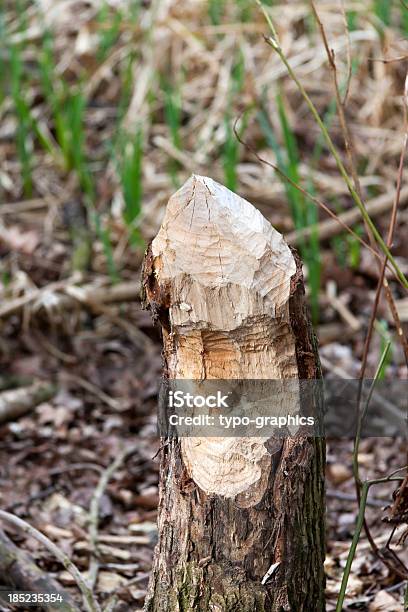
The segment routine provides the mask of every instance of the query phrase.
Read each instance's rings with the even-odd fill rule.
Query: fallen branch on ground
[[[100,612],[100,607],[84,578],[76,566],[63,551],[59,549],[56,545],[43,534],[31,525],[20,518],[10,513],[0,510],[0,519],[16,527],[24,533],[40,542],[44,547],[48,549],[73,577],[77,585],[83,596],[84,607],[87,612]]]
[[[63,602],[54,605],[50,603],[46,608],[51,611],[55,610],[59,612],[78,612],[79,608],[73,600],[70,594],[63,589],[59,583],[45,573],[38,567],[27,553],[19,549],[7,536],[4,532],[0,530],[0,578],[3,583],[12,588],[35,593],[42,593],[57,594],[61,595]]]
[[[56,387],[49,383],[42,381],[38,381],[30,386],[6,391],[0,394],[0,425],[7,422],[15,420],[29,412],[39,404],[52,398],[56,392]]]
[[[6,301],[0,309],[0,318],[5,318],[17,313],[24,307],[37,302],[37,308],[41,306],[43,300],[51,295],[54,298],[52,306],[66,310],[75,308],[79,303],[106,304],[134,301],[139,300],[140,294],[140,285],[138,282],[120,283],[113,286],[98,287],[93,284],[89,284],[82,286],[77,285],[77,277],[74,276],[69,279],[56,283],[31,291],[23,296],[12,300]]]

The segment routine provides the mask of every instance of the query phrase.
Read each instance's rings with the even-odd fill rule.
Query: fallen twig
[[[326,497],[348,502],[356,503],[356,498],[355,494],[350,494],[335,490],[326,490]],[[384,508],[386,502],[381,500],[377,498],[368,499],[366,505],[371,507]]]
[[[118,588],[109,598],[105,608],[104,608],[103,612],[112,612],[115,608],[119,594],[125,592],[129,587],[141,582],[149,577],[149,573],[145,573],[131,579],[125,584]]]
[[[115,472],[122,464],[125,460],[137,451],[138,446],[134,445],[122,451],[114,461],[102,473],[91,500],[89,515],[89,540],[91,549],[89,575],[89,581],[92,589],[96,582],[99,568],[98,555],[98,534],[99,510],[102,497],[110,480]]]
[[[121,290],[119,285],[113,287],[108,289],[115,289],[114,295],[118,299],[109,301],[100,299],[100,301],[95,300],[94,293],[83,292],[83,288],[77,287],[71,287],[66,292],[87,308],[94,314],[106,316],[114,324],[125,331],[132,340],[137,344],[143,347],[146,352],[151,352],[154,343],[149,337],[134,325],[127,320],[118,316],[107,307],[107,304],[116,302],[132,301],[140,297],[140,285],[132,282],[132,288],[122,285]],[[96,297],[102,298],[104,296],[96,294]]]
[[[49,400],[56,392],[56,387],[48,382],[38,381],[30,386],[6,391],[0,394],[0,424],[17,419],[30,411],[36,406],[42,402]]]
[[[140,282],[122,283],[111,286],[100,287],[93,284],[88,284],[81,287],[77,284],[82,275],[75,274],[66,280],[50,284],[42,288],[33,290],[18,298],[6,301],[0,308],[0,318],[5,318],[17,313],[26,306],[35,302],[41,305],[41,300],[46,296],[53,295],[53,305],[62,309],[67,310],[75,308],[79,303],[102,304],[100,305],[140,300]]]
[[[48,549],[73,577],[77,585],[83,596],[85,609],[89,612],[100,612],[100,607],[87,583],[76,566],[63,551],[59,549],[56,545],[43,534],[31,525],[20,518],[10,513],[0,510],[0,519],[16,527],[29,536],[35,539]]]
[[[36,300],[44,298],[44,295],[56,292],[61,290],[68,285],[78,282],[83,276],[76,274],[71,277],[62,281],[58,281],[54,283],[51,283],[45,287],[33,289],[26,293],[22,296],[11,300],[5,300],[5,303],[0,308],[0,318],[4,318],[12,315],[18,312],[26,306],[33,303]]]
[[[70,381],[74,382],[90,393],[95,396],[111,408],[116,411],[120,410],[123,407],[120,401],[113,398],[100,389],[100,388],[89,381],[79,376],[66,372],[64,374]]]
[[[62,612],[78,612],[79,608],[72,599],[71,595],[62,588],[60,584],[41,570],[34,562],[26,552],[19,549],[6,535],[1,529],[0,532],[0,575],[2,582],[15,588],[36,593],[60,594],[63,601],[55,605],[51,603],[47,605],[47,610]]]

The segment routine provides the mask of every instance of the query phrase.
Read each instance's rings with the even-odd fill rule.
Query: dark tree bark
[[[159,537],[146,607],[147,612],[225,611],[246,612],[282,611],[317,612],[324,610],[324,440],[311,437],[292,437],[265,443],[261,438],[227,439],[221,450],[203,438],[197,448],[187,439],[163,440],[160,482]],[[320,376],[315,340],[307,315],[300,262],[280,236],[253,207],[210,179],[193,176],[170,200],[162,227],[146,256],[144,278],[146,301],[161,324],[163,332],[165,375],[172,379],[314,379]]]

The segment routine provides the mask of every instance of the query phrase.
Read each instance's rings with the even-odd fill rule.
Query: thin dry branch
[[[405,157],[408,145],[408,110],[406,98],[404,96],[404,123],[405,129],[403,146],[401,152],[397,180],[396,192],[394,197],[391,217],[387,239],[387,243],[391,248],[392,244],[396,225],[397,214],[401,199],[402,191],[402,184],[404,164]],[[390,291],[388,283],[385,277],[385,272],[388,258],[384,257],[381,267],[377,288],[366,337],[360,374],[360,378],[363,379],[367,368],[368,355],[381,294],[383,287],[386,289],[386,296]],[[408,343],[402,328],[397,308],[393,299],[388,301],[392,315],[396,325],[398,336],[404,350],[405,357],[408,365]]]
[[[332,76],[336,102],[336,106],[341,129],[343,136],[346,153],[349,164],[349,171],[352,177],[355,189],[360,199],[363,199],[360,181],[358,175],[355,154],[355,148],[352,135],[349,129],[345,114],[345,108],[344,101],[341,97],[337,73],[337,68],[334,50],[330,49],[324,26],[319,16],[313,0],[310,0],[311,7],[317,24],[320,31],[325,50],[327,55]],[[367,233],[369,237],[372,248],[375,248],[375,241],[369,226],[365,219],[364,221]]]
[[[367,208],[364,202],[357,168],[354,139],[347,122],[344,102],[341,97],[337,74],[337,68],[334,51],[330,49],[325,29],[315,6],[314,0],[310,0],[311,7],[317,24],[319,28],[328,59],[332,75],[338,116],[343,137],[349,168],[356,192],[367,213]],[[391,290],[388,283],[384,282],[388,257],[385,254],[383,263],[379,263],[379,269],[378,298],[375,302],[373,310],[374,315],[371,319],[366,344],[367,354],[364,355],[362,371],[365,371],[365,367],[380,295],[383,288],[395,323],[399,340],[401,344],[408,364],[408,344],[403,332]],[[391,249],[401,189],[403,164],[407,143],[407,137],[405,137],[403,150],[401,155],[397,186],[397,190],[392,209],[390,228],[386,244],[389,250]],[[364,218],[364,223],[371,247],[374,249],[376,245],[374,234],[371,229],[368,219]],[[405,126],[407,121],[405,116]]]
[[[323,241],[333,237],[346,229],[345,226],[351,227],[360,221],[361,217],[359,212],[355,207],[338,215],[332,214],[332,219],[325,220],[314,226],[307,227],[300,230],[293,231],[286,235],[286,239],[291,245],[296,245],[306,238],[310,237],[316,231],[320,241]],[[367,202],[366,208],[372,218],[378,217],[391,209],[394,203],[395,197],[394,193],[385,193]],[[400,208],[402,209],[408,205],[408,187],[401,188],[400,197]]]
[[[236,127],[239,118],[237,118],[233,127],[234,133],[238,141],[262,163],[265,164],[274,169],[275,172],[283,179],[302,193],[307,198],[323,210],[344,230],[351,234],[356,240],[370,251],[377,259],[381,260],[380,256],[377,251],[374,251],[369,244],[362,239],[354,230],[345,223],[341,217],[335,213],[322,201],[308,192],[308,191],[294,181],[287,175],[275,164],[261,157],[255,149],[241,138]],[[393,274],[398,277],[393,269]],[[360,215],[358,215],[358,219],[360,219]],[[312,227],[309,231],[313,231]],[[285,238],[289,241],[288,237]]]
[[[360,410],[362,383],[366,370],[368,359],[368,355],[381,294],[383,287],[393,316],[398,336],[405,354],[406,360],[408,365],[408,344],[402,329],[392,293],[388,284],[385,279],[385,272],[392,244],[401,189],[404,158],[407,146],[407,113],[405,109],[405,132],[404,145],[401,153],[396,193],[393,203],[390,224],[383,261],[379,263],[379,277],[375,299],[372,310],[364,347],[360,377],[360,383],[357,401],[358,410]],[[313,0],[309,1],[323,41],[332,74],[338,115],[343,136],[349,168],[354,185],[355,191],[364,207],[361,187],[357,171],[354,142],[346,120],[344,103],[341,98],[337,75],[337,69],[334,52],[330,49],[324,26],[318,14]],[[367,522],[363,513],[362,522],[367,538],[373,551],[389,568],[398,573],[400,563],[391,563],[388,558],[381,553],[372,536]],[[364,220],[366,230],[372,247],[375,248],[375,234],[369,221],[370,214]],[[355,471],[354,470],[357,498],[360,505],[362,485],[358,477],[358,462]],[[356,437],[356,446],[358,442]]]
[[[344,181],[352,198],[360,212],[362,218],[367,225],[369,231],[376,243],[376,248],[379,248],[388,259],[390,264],[394,269],[397,277],[404,288],[408,289],[408,280],[405,276],[376,226],[367,212],[364,204],[355,186],[353,178],[349,176],[349,174],[342,160],[341,156],[330,135],[328,130],[315,105],[306,90],[302,82],[297,75],[291,65],[279,41],[276,29],[272,20],[269,14],[260,0],[256,0],[261,9],[270,28],[272,36],[264,36],[265,42],[271,46],[278,55],[285,67],[289,76],[297,87],[308,107],[316,123],[320,129],[326,143],[335,161],[340,174]]]
[[[347,102],[348,97],[350,90],[352,75],[352,61],[351,44],[350,33],[347,20],[347,15],[344,3],[344,0],[340,0],[341,11],[344,25],[345,34],[347,41],[347,74],[345,92],[341,103],[345,106]]]
[[[89,582],[92,589],[94,588],[97,579],[99,567],[98,556],[98,536],[99,510],[102,497],[112,476],[130,456],[137,452],[138,446],[135,445],[122,451],[114,461],[105,469],[101,475],[98,483],[91,500],[89,516],[89,539],[91,551],[90,557]]]
[[[6,301],[0,309],[0,318],[5,318],[17,313],[23,308],[35,302],[41,305],[41,300],[52,294],[54,306],[67,310],[75,308],[80,303],[91,306],[94,305],[106,305],[116,303],[137,301],[140,297],[140,283],[135,281],[127,283],[120,283],[116,285],[105,287],[96,286],[92,283],[81,286],[77,284],[81,278],[79,274],[75,274],[67,280],[52,283],[40,289],[33,290],[19,298]]]
[[[0,318],[5,318],[19,312],[22,309],[35,301],[44,297],[48,293],[54,293],[63,290],[66,286],[77,283],[83,276],[76,274],[71,277],[62,281],[57,281],[39,289],[34,289],[26,293],[22,296],[14,299],[8,300],[0,307]]]

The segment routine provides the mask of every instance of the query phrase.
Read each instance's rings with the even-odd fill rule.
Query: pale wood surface
[[[155,269],[161,286],[167,286],[170,293],[169,310],[171,334],[165,334],[164,343],[169,378],[177,379],[282,379],[298,377],[294,336],[289,323],[290,280],[297,268],[294,257],[282,237],[251,204],[209,178],[193,175],[170,200],[162,226],[151,246]],[[208,438],[186,437],[181,440],[183,459],[191,477],[203,491],[234,498],[241,507],[255,504],[262,498],[267,484],[271,462],[271,450],[266,448],[264,438]],[[296,409],[296,397],[290,402],[286,397],[286,413]]]

